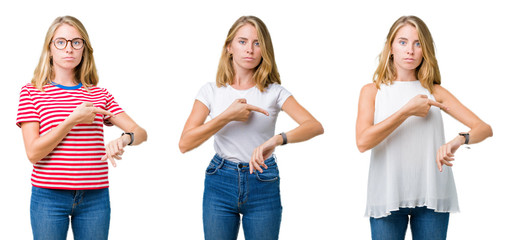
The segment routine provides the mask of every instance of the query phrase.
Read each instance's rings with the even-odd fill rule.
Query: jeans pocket
[[[271,165],[273,166],[269,166],[268,169],[263,169],[263,173],[258,172],[260,171],[255,171],[256,177],[259,181],[266,182],[273,182],[278,180],[279,178],[279,171],[277,165]]]
[[[212,175],[216,173],[218,169],[218,164],[212,161],[211,161],[209,165],[206,170],[206,174],[208,175]]]

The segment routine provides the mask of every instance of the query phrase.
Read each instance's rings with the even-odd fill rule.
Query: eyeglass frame
[[[86,43],[86,41],[82,38],[74,38],[70,40],[68,40],[65,38],[60,37],[58,38],[57,38],[51,41],[55,47],[56,49],[61,50],[65,49],[67,46],[69,41],[70,43],[71,41],[71,47],[76,50],[79,50],[83,48],[83,47]],[[61,49],[56,46],[56,42],[55,41],[59,39],[61,39],[66,41],[66,43],[64,47],[62,48]],[[73,41],[75,40],[78,39],[82,40],[83,44],[83,46],[82,47],[77,49],[77,48],[74,47]]]

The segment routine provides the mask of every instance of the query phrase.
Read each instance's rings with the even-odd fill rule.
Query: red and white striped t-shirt
[[[34,165],[32,176],[32,186],[44,188],[78,190],[107,188],[109,184],[108,179],[108,163],[100,160],[105,154],[105,147],[103,137],[103,124],[111,126],[108,120],[109,116],[97,114],[92,124],[76,124],[62,141],[49,154]],[[44,93],[28,83],[21,90],[16,124],[20,127],[22,122],[40,122],[40,136],[45,135],[67,118],[77,106],[84,102],[92,102],[94,106],[109,111],[115,115],[123,112],[109,92],[105,89],[93,86],[87,89],[83,87],[65,87],[58,85],[44,85]]]

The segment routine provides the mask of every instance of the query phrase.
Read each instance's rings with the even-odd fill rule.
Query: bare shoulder
[[[361,98],[373,98],[375,97],[378,90],[375,83],[370,83],[365,85],[364,85],[361,90],[360,95]]]

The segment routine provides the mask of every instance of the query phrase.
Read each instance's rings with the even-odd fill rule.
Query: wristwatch
[[[465,137],[465,141],[464,144],[468,144],[469,142],[469,133],[467,133],[461,132],[463,133],[459,133],[459,135]]]
[[[129,135],[131,140],[130,141],[127,145],[131,145],[134,141],[134,133],[132,132],[123,132],[121,136],[128,134]]]
[[[281,135],[283,139],[283,141],[281,145],[283,145],[287,144],[287,137],[285,133],[286,132],[282,132],[278,135]]]

